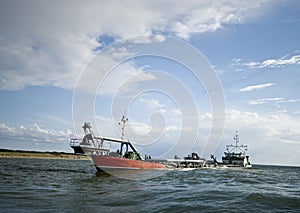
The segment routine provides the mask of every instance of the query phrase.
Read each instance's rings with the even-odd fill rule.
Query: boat
[[[81,142],[76,138],[70,139],[70,146],[74,149],[74,153],[79,154],[89,155],[91,158],[97,171],[111,174],[117,171],[132,170],[191,170],[210,167],[238,167],[251,168],[252,166],[249,160],[249,156],[246,154],[247,146],[243,145],[239,145],[239,136],[237,132],[234,138],[235,144],[231,144],[226,146],[227,151],[223,153],[226,155],[222,158],[222,162],[218,162],[215,156],[211,155],[212,160],[207,160],[204,158],[200,158],[196,152],[181,159],[175,155],[174,159],[151,159],[151,156],[146,156],[143,158],[131,142],[124,139],[125,135],[125,125],[128,120],[124,115],[118,125],[122,125],[122,132],[121,139],[106,137],[102,137],[95,136],[91,129],[92,125],[86,121],[82,127],[85,134]]]
[[[137,151],[131,142],[125,140],[112,138],[102,137],[96,137],[95,139],[100,142],[99,148],[95,152],[90,155],[96,168],[100,172],[112,172],[116,170],[132,170],[147,169],[151,170],[155,169],[158,170],[164,170],[169,168],[165,164],[157,163],[150,159],[143,159],[141,155]],[[119,144],[120,148],[115,151],[112,151],[107,147],[113,144]]]
[[[235,144],[226,145],[226,150],[228,151],[224,152],[225,157],[224,155],[222,158],[222,165],[226,167],[240,167],[251,168],[252,166],[249,160],[249,156],[247,154],[246,156],[247,147],[248,149],[247,145],[239,145],[239,136],[237,130],[234,138]],[[216,163],[216,160],[213,155],[212,157]]]
[[[85,135],[80,143],[78,139],[70,139],[70,145],[74,150],[75,153],[83,153],[90,156],[98,172],[111,173],[116,171],[133,170],[168,170],[169,168],[167,165],[160,163],[148,156],[144,159],[139,153],[132,143],[128,140],[124,140],[124,134],[125,124],[128,120],[124,115],[121,121],[123,125],[122,128],[122,135],[121,139],[106,137],[101,137],[95,136],[91,129],[92,127],[90,123],[86,122],[84,123],[83,127]]]
[[[175,155],[174,159],[166,159],[167,164],[173,167],[174,168],[179,169],[192,170],[204,167],[206,166],[206,161],[204,158],[200,158],[198,154],[194,152],[192,154],[185,157],[183,158],[185,159],[181,159]]]

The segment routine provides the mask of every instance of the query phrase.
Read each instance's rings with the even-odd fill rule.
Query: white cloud
[[[165,41],[166,38],[162,35],[160,34],[156,35],[154,37],[156,41],[161,42]]]
[[[236,72],[237,71],[243,70],[243,67],[254,69],[255,68],[272,68],[285,67],[287,66],[300,64],[300,55],[294,54],[296,55],[289,56],[291,55],[287,55],[280,58],[274,58],[268,59],[261,61],[255,61],[244,63],[242,59],[236,58],[235,58],[231,60],[233,62],[229,65],[236,68]],[[294,52],[297,53],[297,51]]]
[[[208,1],[129,1],[90,1],[87,5],[86,1],[62,1],[56,4],[51,1],[28,1],[24,2],[6,1],[1,1],[0,10],[0,90],[18,90],[30,85],[49,85],[69,89],[73,89],[80,71],[93,55],[93,50],[102,46],[101,36],[109,35],[117,39],[122,39],[137,35],[161,32],[176,35],[183,38],[188,38],[193,34],[218,30],[228,24],[245,22],[264,13],[269,4],[262,0],[248,2],[231,0],[214,2]],[[153,38],[160,42],[164,41],[164,36],[158,35]],[[125,51],[120,53],[127,54]]]
[[[152,98],[151,99],[143,98],[142,98],[139,100],[143,103],[145,103],[148,108],[154,109],[158,109],[166,106],[160,103],[160,101]]]
[[[182,111],[178,109],[171,109],[173,110],[169,111],[175,115],[181,116],[182,115]]]
[[[286,113],[282,112],[278,112],[266,114],[262,114],[255,112],[235,110],[236,109],[226,110],[226,126],[228,127],[248,129],[258,129],[266,134],[264,139],[266,139],[269,141],[276,140],[279,138],[284,138],[288,141],[293,141],[291,142],[300,144],[299,137],[300,139],[300,121],[298,117],[293,117]]]
[[[251,62],[244,64],[250,68],[264,68],[268,67],[272,68],[277,67],[282,67],[290,65],[299,64],[300,64],[300,55],[294,55],[289,57],[287,56],[277,59],[268,59],[261,62]]]
[[[275,103],[290,103],[299,102],[300,100],[300,99],[285,99],[277,97],[278,98],[265,98],[250,100],[248,102],[249,105],[256,105],[268,103],[272,102]]]
[[[255,90],[260,90],[274,85],[274,83],[264,83],[266,84],[261,84],[248,86],[241,89],[239,91],[243,92],[247,92]]]
[[[0,126],[0,142],[4,142],[8,140],[13,140],[31,142],[37,141],[42,142],[60,142],[67,143],[72,136],[73,138],[73,134],[71,130],[67,130],[63,131],[59,130],[47,129],[41,128],[37,123],[32,126],[25,127],[24,125],[20,125],[19,127],[12,127],[2,123]]]
[[[158,34],[154,35],[150,36],[150,35],[146,37],[137,37],[132,39],[131,42],[135,44],[148,44],[154,42],[152,41],[159,42],[164,42],[166,38],[166,37],[160,34]]]
[[[148,81],[156,79],[156,76],[148,72],[144,72],[144,67],[138,67],[133,63],[129,61],[119,65],[118,67],[109,73],[107,73],[107,75],[103,82],[102,81],[100,86],[99,84],[98,93],[101,95],[110,96],[117,93],[118,91],[118,95],[122,94],[127,93],[130,91],[132,92],[137,83]],[[86,89],[89,90],[88,88],[94,84],[89,84],[89,79],[87,79],[85,83],[81,84],[87,87]],[[95,76],[99,75],[95,69],[95,75],[91,78],[95,79]],[[90,90],[93,91],[94,87],[90,88]]]
[[[254,14],[259,15],[255,9],[262,9],[263,3],[262,1],[256,1],[252,5],[245,2],[230,1],[226,2],[213,2],[205,1],[194,1],[193,3],[191,2],[180,4],[179,5],[177,1],[178,8],[172,8],[171,6],[171,11],[170,15],[175,15],[173,16],[178,17],[173,20],[170,20],[170,31],[183,38],[189,38],[191,34],[198,33],[212,32],[217,30],[223,27],[227,24],[238,23],[242,23],[252,16],[253,19]]]

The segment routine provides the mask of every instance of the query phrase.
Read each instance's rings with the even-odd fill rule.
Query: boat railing
[[[80,146],[80,140],[77,138],[73,138],[71,139],[70,140],[70,146],[73,147]]]
[[[95,137],[94,139],[96,143],[95,144],[95,148],[99,150],[109,150],[107,151],[111,150],[111,143],[110,141],[106,141],[102,139],[97,138]]]

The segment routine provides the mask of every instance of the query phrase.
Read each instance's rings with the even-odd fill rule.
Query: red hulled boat
[[[143,159],[133,145],[129,140],[124,140],[124,133],[125,123],[127,120],[124,115],[121,122],[123,122],[122,131],[122,138],[118,139],[106,137],[96,137],[91,130],[91,124],[86,122],[83,127],[85,135],[80,143],[78,139],[72,139],[70,144],[76,154],[76,150],[80,152],[77,153],[83,153],[91,156],[91,158],[97,170],[97,171],[109,173],[113,171],[122,170],[167,170],[168,168],[165,164],[159,163],[154,160],[148,159]],[[111,151],[115,148],[116,151]]]

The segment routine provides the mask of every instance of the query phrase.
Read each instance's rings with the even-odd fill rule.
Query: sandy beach
[[[89,156],[84,155],[80,155],[71,153],[51,152],[43,152],[27,151],[23,151],[5,150],[0,150],[0,158],[33,158],[52,159],[57,159],[76,160],[88,160],[90,159]]]

